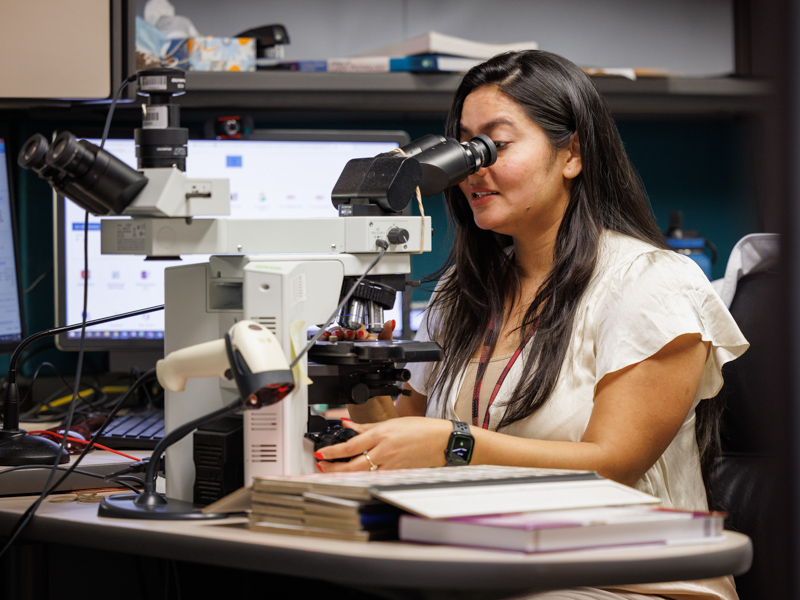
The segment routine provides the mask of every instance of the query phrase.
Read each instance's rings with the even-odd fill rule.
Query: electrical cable
[[[143,486],[143,482],[138,478],[131,476],[123,476],[112,479],[107,479],[104,475],[83,470],[75,469],[70,474],[75,473],[94,478],[118,483],[136,493],[139,493],[139,488]],[[19,465],[21,466],[10,467],[0,471],[0,477],[8,473],[16,471],[38,469],[52,469],[47,465]],[[130,484],[126,481],[130,479],[136,481],[141,485]],[[68,467],[59,466],[57,470],[62,471],[67,471]]]
[[[27,525],[46,496],[59,487],[70,474],[75,471],[82,460],[96,443],[104,429],[105,425],[93,434],[92,438],[82,452],[68,468],[62,467],[43,467],[51,469],[51,476],[59,470],[65,470],[64,474],[55,484],[51,485],[52,477],[48,479],[47,483],[38,499],[22,514],[13,528],[6,544],[0,551],[0,559],[4,555]],[[109,423],[117,413],[131,394],[142,384],[155,378],[155,367],[144,373],[118,401],[116,405],[109,415],[105,423]]]
[[[381,249],[378,255],[351,287],[334,311],[325,323],[289,365],[292,370],[301,359],[314,345],[324,332],[327,327],[333,322],[343,307],[350,299],[357,287],[384,256],[389,246],[387,240],[378,239],[375,244]]]
[[[39,376],[41,369],[45,367],[49,367],[61,381],[66,389],[71,390],[71,386],[53,364],[47,361],[44,361],[38,365],[33,375],[26,394],[21,398],[20,403],[22,406],[26,402],[31,395],[35,384]],[[25,414],[30,413],[30,411],[41,406],[41,404],[28,410]]]
[[[58,470],[60,459],[67,441],[67,436],[64,436],[42,492],[37,500],[16,524],[12,535],[0,553],[1,557],[11,545],[51,490],[56,488],[72,471],[68,469],[66,474],[55,485],[51,487],[54,478]],[[85,349],[85,339],[88,310],[88,276],[84,281],[83,306],[80,338],[73,392],[73,398],[64,427],[65,431],[70,431],[77,403],[73,400],[78,397]],[[106,120],[100,147],[102,149],[107,138],[114,110],[122,92],[130,82],[136,79],[136,75],[131,75],[120,84],[113,98]],[[84,272],[89,274],[88,258],[89,211],[86,211],[84,221]],[[91,448],[98,437],[96,433],[91,441],[71,467],[73,471]],[[101,427],[98,432],[102,431]]]
[[[113,453],[138,462],[139,458],[109,447],[95,443],[93,447]],[[40,431],[29,431],[28,433],[32,435],[37,435],[48,434],[59,437],[63,435],[56,432],[42,430]],[[71,436],[67,436],[67,440],[80,444],[88,445],[89,441],[77,438]]]
[[[54,269],[49,269],[49,270],[41,274],[22,292],[23,296],[28,294],[46,277],[54,272]]]

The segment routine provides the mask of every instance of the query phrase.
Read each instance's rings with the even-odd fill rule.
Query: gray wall
[[[292,42],[286,49],[286,58],[294,60],[352,56],[432,30],[484,42],[500,43],[535,40],[541,49],[558,53],[583,66],[626,67],[655,67],[692,75],[727,74],[734,69],[732,0],[496,0],[294,0],[290,2],[271,0],[236,0],[222,4],[216,0],[172,0],[178,14],[190,18],[202,35],[232,36],[253,26],[280,23],[286,26]],[[137,0],[137,13],[142,15],[145,0]]]

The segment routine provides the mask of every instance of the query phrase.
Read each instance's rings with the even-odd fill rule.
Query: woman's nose
[[[483,177],[487,174],[488,170],[491,167],[480,166],[470,177],[470,178],[474,176],[479,177]]]

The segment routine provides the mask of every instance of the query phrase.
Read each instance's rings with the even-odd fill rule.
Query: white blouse
[[[721,366],[744,352],[749,345],[726,308],[699,267],[689,258],[618,233],[607,231],[602,234],[596,269],[575,316],[572,339],[551,397],[535,414],[502,429],[502,433],[544,440],[580,442],[592,412],[595,388],[604,376],[651,357],[672,340],[684,334],[697,333],[711,346],[693,406],[675,438],[660,458],[636,484],[636,488],[660,498],[664,506],[705,511],[707,506],[695,436],[695,407],[700,400],[716,396],[722,385]],[[524,351],[508,374],[490,410],[489,428],[495,431],[504,414],[504,402],[519,380],[524,363]],[[433,363],[407,364],[412,374],[410,385],[421,394],[428,395]],[[447,418],[455,418],[454,405],[464,378],[464,372],[449,390],[446,400]],[[429,398],[427,416],[440,417],[436,402]],[[431,339],[424,318],[416,340]]]
[[[722,386],[721,368],[727,362],[741,355],[749,346],[727,309],[699,267],[689,258],[615,232],[606,231],[602,234],[596,270],[575,316],[572,339],[551,397],[535,414],[500,430],[507,434],[536,439],[579,442],[592,414],[595,388],[604,376],[651,357],[671,341],[684,334],[698,333],[710,347],[699,387],[692,408],[674,439],[663,454],[634,486],[640,490],[660,498],[663,506],[693,510],[708,510],[695,435],[695,408],[701,400],[715,396]],[[699,600],[733,600],[737,598],[732,578],[728,576],[704,580],[619,586],[615,589],[646,594],[690,596]],[[524,363],[524,351],[509,372],[490,410],[489,429],[496,430],[504,411],[504,402],[519,381]],[[431,386],[432,362],[406,365],[413,374],[409,382],[413,389],[426,396]],[[446,394],[447,418],[457,419],[454,408],[466,372],[466,368]],[[427,416],[440,417],[439,405],[429,397]],[[424,319],[415,339],[425,341],[431,339]]]

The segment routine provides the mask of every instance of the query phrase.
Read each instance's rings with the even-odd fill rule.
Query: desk
[[[420,597],[420,591],[434,595],[458,597],[497,597],[524,589],[537,590],[578,586],[593,586],[714,577],[727,574],[741,574],[749,568],[752,557],[751,543],[747,536],[726,531],[724,543],[625,548],[529,555],[454,547],[420,545],[395,542],[376,542],[364,543],[266,534],[248,531],[243,518],[201,522],[144,521],[102,518],[97,516],[97,504],[44,502],[23,536],[23,540],[48,543],[62,543],[66,540],[81,540],[74,543],[104,550],[175,559],[204,564],[301,577],[311,577],[352,587],[388,590]],[[0,534],[7,535],[17,518],[31,503],[31,498],[0,498]]]

